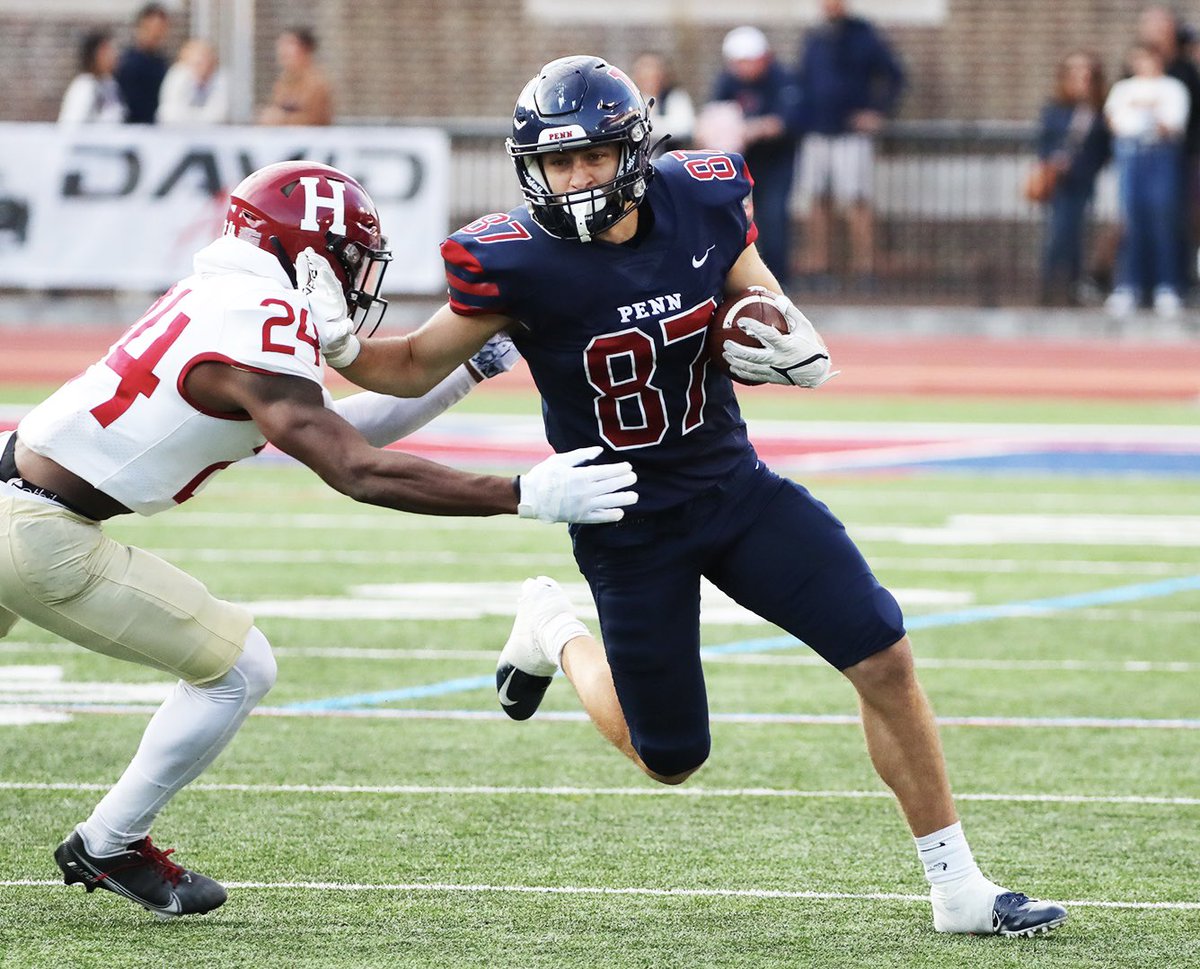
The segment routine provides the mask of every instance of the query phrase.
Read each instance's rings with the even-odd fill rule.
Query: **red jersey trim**
[[[267,375],[290,376],[279,372],[246,364],[224,355],[210,352],[200,354],[190,359],[181,369],[177,382],[177,390],[180,396],[187,404],[200,413],[216,419],[235,421],[252,421],[251,415],[213,411],[200,404],[189,396],[185,389],[185,381],[187,376],[194,367],[202,363],[209,362],[223,363],[240,370]]]
[[[473,255],[460,243],[452,239],[446,239],[441,246],[441,253],[444,260],[461,269],[476,275],[481,275],[484,270],[477,258]]]
[[[489,282],[471,283],[447,273],[447,279],[450,289],[459,291],[465,294],[486,297],[498,297],[500,293],[499,286],[495,283]]]
[[[449,305],[452,311],[461,316],[471,316],[491,314],[497,314],[502,312],[494,308],[476,307],[465,304],[455,300],[452,295],[449,301]]]
[[[200,485],[204,483],[208,477],[234,464],[237,460],[228,460],[214,463],[202,470],[172,497],[176,504],[181,504],[194,496]],[[263,444],[253,449],[253,454],[257,455],[267,446]]]

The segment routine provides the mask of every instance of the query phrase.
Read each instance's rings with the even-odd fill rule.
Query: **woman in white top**
[[[1103,110],[1114,138],[1114,154],[1117,165],[1123,231],[1117,260],[1116,286],[1107,303],[1109,311],[1121,317],[1135,311],[1147,295],[1152,295],[1155,311],[1166,318],[1178,315],[1181,309],[1181,248],[1184,243],[1180,214],[1183,210],[1183,140],[1190,99],[1184,83],[1165,74],[1162,56],[1153,46],[1139,42],[1131,48],[1128,61],[1133,76],[1113,84]]]
[[[176,61],[168,71],[162,84],[156,120],[161,124],[213,124],[226,123],[229,119],[229,93],[224,73],[219,70],[216,51],[206,40],[194,38],[184,44]]]
[[[64,94],[58,118],[59,123],[69,124],[84,123],[122,123],[126,116],[126,108],[113,74],[118,58],[118,51],[109,32],[98,30],[88,33],[83,39],[80,49],[80,73],[72,81]]]

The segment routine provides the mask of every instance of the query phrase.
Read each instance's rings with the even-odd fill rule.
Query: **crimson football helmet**
[[[286,161],[265,166],[245,178],[232,192],[224,232],[275,255],[295,286],[295,257],[308,246],[326,257],[342,285],[351,319],[371,333],[379,324],[389,303],[379,295],[386,267],[392,256],[381,230],[376,205],[360,183],[339,169],[308,161]]]
[[[560,58],[545,65],[520,93],[514,112],[512,135],[505,145],[514,162],[526,204],[533,219],[552,237],[587,241],[619,222],[641,202],[654,169],[650,165],[650,125],[647,102],[629,77],[597,56],[578,55]],[[591,189],[553,194],[541,162],[548,153],[566,151],[609,142],[618,144],[621,149],[615,178]]]

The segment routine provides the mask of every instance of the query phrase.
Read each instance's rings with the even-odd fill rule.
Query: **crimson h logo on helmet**
[[[305,202],[305,214],[300,224],[300,229],[306,231],[318,231],[320,227],[318,220],[318,210],[322,208],[332,209],[333,213],[333,220],[328,230],[340,236],[346,234],[344,193],[345,187],[344,182],[325,179],[332,192],[332,196],[322,196],[319,192],[319,178],[315,176],[301,176],[298,180],[304,190]]]

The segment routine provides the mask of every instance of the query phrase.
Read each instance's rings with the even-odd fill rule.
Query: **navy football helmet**
[[[506,140],[507,151],[513,159],[526,204],[534,220],[553,237],[587,242],[625,217],[643,199],[651,175],[648,105],[638,89],[625,73],[595,56],[577,55],[557,59],[545,65],[520,94],[514,112],[512,137]],[[548,154],[611,142],[621,147],[615,178],[591,189],[565,193],[552,193],[541,161]]]

